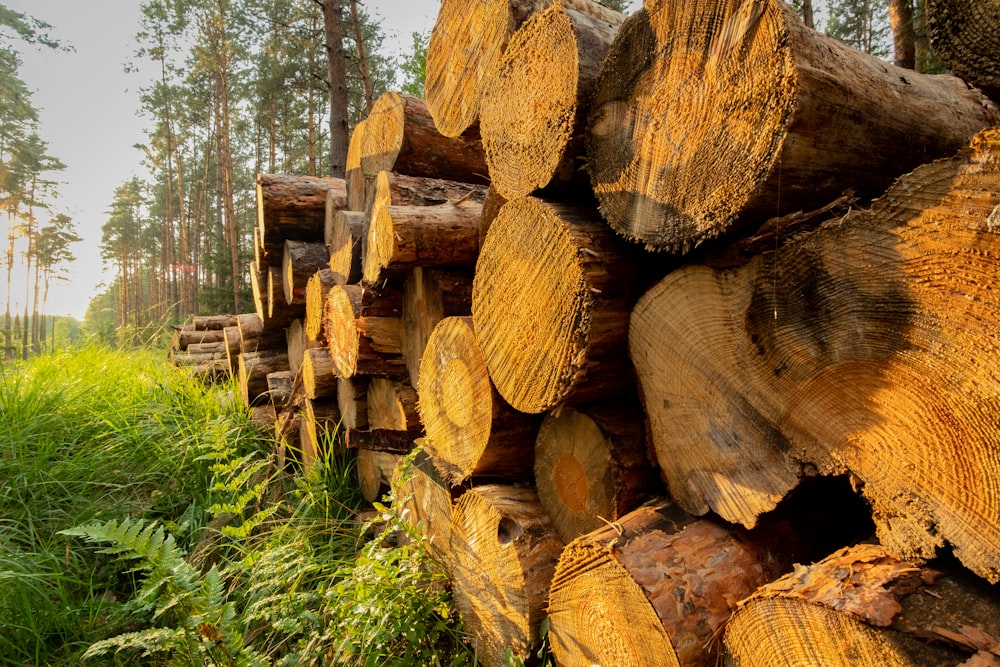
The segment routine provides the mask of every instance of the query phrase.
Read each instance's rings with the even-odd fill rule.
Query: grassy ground
[[[444,576],[433,567],[418,543],[392,546],[399,524],[387,509],[375,524],[359,525],[355,514],[360,506],[351,458],[336,455],[305,476],[276,472],[270,442],[256,434],[229,386],[206,388],[163,362],[161,352],[88,349],[35,358],[27,364],[0,367],[0,665],[150,664],[155,665],[390,665],[475,664],[458,630]]]

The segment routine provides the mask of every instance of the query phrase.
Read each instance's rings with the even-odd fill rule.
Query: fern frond
[[[151,628],[144,631],[125,633],[91,644],[82,657],[88,659],[103,656],[112,651],[116,653],[128,650],[141,651],[141,656],[147,656],[157,653],[174,650],[185,641],[185,633],[183,629],[167,628]]]

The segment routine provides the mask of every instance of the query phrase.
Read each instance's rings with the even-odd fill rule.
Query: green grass
[[[89,348],[0,367],[0,665],[148,664],[153,665],[351,665],[474,664],[454,617],[444,576],[432,566],[418,542],[394,547],[392,539],[402,528],[387,508],[374,524],[358,525],[355,517],[361,505],[351,456],[333,456],[303,477],[276,472],[271,444],[254,431],[231,386],[206,387],[166,364],[161,351],[123,351]]]

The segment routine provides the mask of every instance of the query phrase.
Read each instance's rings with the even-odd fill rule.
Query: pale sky
[[[74,52],[57,52],[20,45],[23,61],[20,75],[33,93],[33,103],[40,113],[39,135],[48,143],[49,154],[61,160],[68,167],[56,177],[62,181],[55,211],[67,213],[76,221],[78,232],[85,240],[71,248],[77,259],[70,267],[70,281],[54,283],[50,291],[47,313],[81,318],[102,280],[112,280],[103,274],[99,247],[102,229],[116,188],[134,175],[145,178],[140,152],[132,146],[145,140],[143,129],[149,121],[139,116],[138,89],[145,83],[141,75],[124,73],[124,63],[134,60],[140,0],[0,0],[8,8],[34,16],[54,26],[50,35],[76,48]],[[362,5],[384,26],[386,49],[401,54],[409,52],[412,31],[430,31],[438,14],[439,0],[362,0]],[[15,294],[23,294],[24,286],[14,282]]]

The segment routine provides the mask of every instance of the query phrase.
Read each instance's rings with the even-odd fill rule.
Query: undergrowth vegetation
[[[92,348],[42,357],[14,366],[0,366],[0,665],[475,665],[455,617],[446,577],[427,556],[418,537],[383,504],[366,522],[357,518],[365,504],[358,494],[352,457],[336,447],[336,433],[326,435],[324,450],[332,453],[305,474],[281,471],[272,442],[253,429],[231,386],[206,387],[181,375],[156,353]]]

